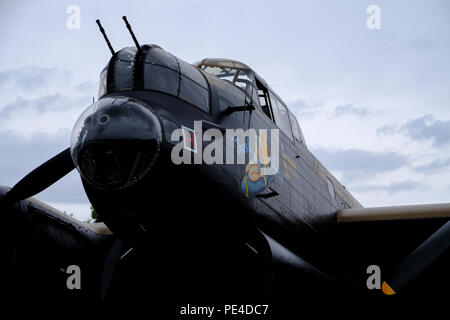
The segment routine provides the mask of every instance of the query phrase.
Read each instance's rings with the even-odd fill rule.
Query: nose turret
[[[73,162],[83,178],[96,188],[107,190],[117,190],[130,187],[146,176],[155,162],[158,156],[162,139],[162,131],[159,119],[149,106],[139,101],[126,97],[105,97],[89,107],[81,114],[74,127],[71,140],[71,154]]]

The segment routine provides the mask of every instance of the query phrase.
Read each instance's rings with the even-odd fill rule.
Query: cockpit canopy
[[[208,58],[193,64],[198,68],[223,80],[231,83],[244,91],[251,100],[252,104],[261,108],[262,111],[277,124],[280,129],[287,135],[290,140],[294,141],[294,139],[305,145],[306,145],[301,129],[294,114],[290,111],[280,97],[270,88],[262,77],[261,77],[248,66],[242,62],[226,59]]]
[[[225,59],[218,59],[208,58],[194,64],[196,66],[200,69],[221,79],[229,82],[241,89],[254,101],[252,102],[259,104],[259,100],[255,80],[255,72],[245,64],[237,61]]]

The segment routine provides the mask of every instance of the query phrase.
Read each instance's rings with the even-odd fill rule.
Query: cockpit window
[[[254,76],[253,72],[249,69],[245,68],[240,68],[232,67],[217,65],[210,65],[200,64],[199,68],[204,71],[217,77],[221,79],[229,82],[233,84],[244,91],[250,98],[251,96],[254,103],[259,104],[259,99],[257,90],[255,86]]]
[[[295,139],[299,141],[300,143],[304,143],[304,140],[303,135],[299,126],[296,118],[293,113],[289,110],[289,116],[291,121],[292,129]]]
[[[238,73],[239,69],[234,68],[230,68],[217,66],[212,66],[202,65],[201,64],[200,69],[210,74],[214,75],[223,80],[233,83],[234,80],[237,73]]]
[[[293,141],[293,136],[287,107],[284,104],[273,92],[274,91],[269,90],[270,94],[270,98],[275,122],[282,131]]]

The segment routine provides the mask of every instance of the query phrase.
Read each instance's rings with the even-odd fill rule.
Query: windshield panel
[[[219,66],[213,66],[201,65],[200,69],[221,79],[233,83],[236,75],[238,73],[239,69]]]
[[[287,108],[281,100],[270,90],[270,98],[272,106],[272,110],[274,114],[275,122],[282,131],[293,141],[293,138],[289,116]]]
[[[237,68],[224,66],[214,65],[208,65],[202,64],[198,67],[204,71],[221,79],[231,83],[236,86],[242,90],[250,97],[252,97],[253,102],[257,105],[259,105],[259,100],[256,87],[255,86],[254,76],[253,72],[249,69],[245,68]]]

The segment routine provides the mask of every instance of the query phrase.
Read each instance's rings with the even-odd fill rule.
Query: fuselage
[[[178,243],[196,239],[238,239],[244,240],[256,230],[265,234],[300,255],[326,267],[332,254],[333,246],[330,236],[336,223],[336,210],[361,206],[308,150],[296,119],[283,102],[268,86],[263,79],[244,64],[222,59],[206,59],[194,66],[179,59],[156,46],[143,46],[143,55],[134,48],[126,48],[115,54],[101,75],[99,105],[108,99],[124,106],[134,103],[156,116],[160,133],[157,152],[153,150],[146,161],[153,161],[150,168],[128,185],[96,185],[80,167],[83,183],[89,199],[107,225],[117,234],[133,243],[142,243],[148,237],[164,238],[166,243]],[[231,129],[268,129],[279,129],[279,171],[268,179],[253,182],[249,177],[248,163],[220,164],[176,164],[171,160],[172,149],[187,137],[171,140],[174,131],[183,127],[197,136],[212,128],[224,134]],[[104,124],[95,124],[97,129],[85,128],[86,118],[100,119],[106,109],[94,106],[80,117],[73,137],[72,148],[85,136],[109,143],[123,145],[137,140],[148,141],[142,126],[116,129],[112,127],[106,135],[102,126],[113,126],[123,120],[123,115],[110,114],[111,120]],[[204,66],[214,66],[214,64],[246,71],[245,88],[210,73]],[[232,147],[236,156],[247,143],[234,139]],[[204,140],[201,146],[195,144],[196,153],[203,152],[210,142]],[[288,120],[281,126],[282,117],[276,114],[276,107]],[[193,160],[195,155],[189,148],[183,148],[182,153],[190,153]],[[102,174],[99,160],[93,171]],[[242,106],[240,111],[230,112],[228,108]],[[75,162],[81,153],[72,151]],[[136,156],[134,149],[127,153],[131,158]],[[322,250],[324,256],[317,256],[317,250]],[[223,139],[224,151],[228,140]],[[269,151],[271,139],[267,137]],[[114,182],[121,183],[119,177]]]

